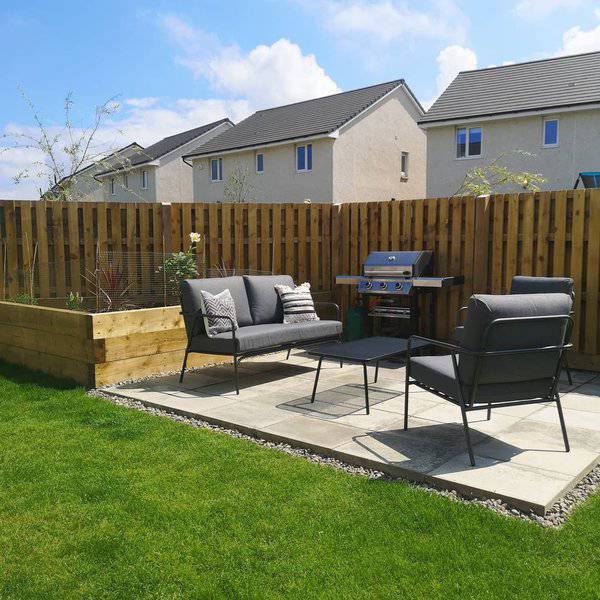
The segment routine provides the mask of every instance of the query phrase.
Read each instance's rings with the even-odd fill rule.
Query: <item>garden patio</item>
[[[589,372],[574,372],[572,386],[564,379],[561,383],[561,395],[571,442],[571,452],[564,451],[555,405],[535,405],[495,408],[489,421],[483,411],[469,416],[477,464],[475,468],[469,465],[459,408],[424,390],[411,391],[409,430],[402,431],[405,368],[402,363],[390,362],[380,365],[378,382],[370,384],[371,413],[365,415],[362,367],[346,363],[341,370],[337,361],[324,362],[315,401],[311,405],[311,396],[317,361],[305,352],[297,351],[287,361],[285,352],[249,359],[240,363],[240,396],[234,392],[231,365],[206,367],[187,374],[183,383],[179,383],[177,374],[104,388],[110,393],[138,400],[147,405],[235,429],[263,439],[286,443],[349,463],[381,471],[391,476],[425,482],[469,496],[499,498],[524,511],[542,514],[584,477],[600,460],[600,376]],[[369,369],[372,381],[374,369]]]

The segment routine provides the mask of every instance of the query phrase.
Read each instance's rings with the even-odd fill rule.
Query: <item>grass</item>
[[[596,495],[579,508],[565,527],[557,531],[499,516],[482,508],[457,504],[403,484],[366,480],[214,432],[197,429],[89,397],[79,387],[0,362],[0,598],[353,598],[372,597],[445,598],[598,598],[600,587],[600,498]]]

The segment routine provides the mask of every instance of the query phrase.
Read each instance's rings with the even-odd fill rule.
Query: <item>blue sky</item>
[[[114,96],[120,106],[100,130],[98,141],[110,148],[135,141],[146,145],[168,135],[226,116],[238,120],[257,109],[277,105],[403,77],[424,105],[434,100],[459,70],[600,49],[600,3],[583,0],[514,0],[494,1],[434,0],[415,2],[395,0],[287,0],[154,2],[129,0],[89,2],[31,0],[27,2],[3,0],[0,6],[3,89],[0,99],[0,129],[4,132],[28,132],[33,124],[32,114],[18,92],[19,85],[28,94],[49,128],[61,126],[64,96],[72,91],[77,124],[89,124],[95,106]],[[32,150],[0,152],[0,198],[33,198],[39,183],[29,180],[15,187],[11,178],[40,155]]]

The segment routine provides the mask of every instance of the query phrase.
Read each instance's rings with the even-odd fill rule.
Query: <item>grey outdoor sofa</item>
[[[188,341],[179,381],[183,381],[188,355],[192,353],[200,353],[229,356],[233,358],[235,389],[239,395],[238,364],[245,357],[281,350],[311,345],[319,342],[339,340],[342,333],[339,306],[330,302],[315,302],[316,307],[329,307],[335,310],[337,319],[333,320],[321,320],[290,324],[283,324],[283,307],[274,286],[279,284],[294,286],[293,278],[286,275],[246,275],[226,277],[184,280],[180,285],[181,303]],[[210,336],[205,331],[201,300],[201,289],[216,295],[228,288],[234,301],[239,329],[229,331]]]
[[[556,402],[566,451],[570,449],[560,401],[558,385],[563,353],[568,348],[572,325],[571,311],[572,300],[569,294],[554,294],[478,295],[472,296],[466,308],[465,324],[459,342],[451,343],[414,336],[409,339],[405,391],[404,429],[408,428],[409,386],[413,385],[429,391],[460,407],[471,466],[475,464],[467,417],[469,411],[487,409],[487,418],[491,418],[491,406],[514,406],[538,403]],[[413,340],[425,341],[449,354],[433,356],[411,356],[411,344]]]

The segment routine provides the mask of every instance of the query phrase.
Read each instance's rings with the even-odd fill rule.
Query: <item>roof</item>
[[[397,87],[404,86],[422,113],[421,106],[406,85],[403,79],[393,81],[323,97],[258,111],[228,130],[199,147],[184,158],[234,150],[332,133]]]
[[[228,118],[224,118],[217,121],[189,130],[167,137],[145,148],[130,158],[126,165],[121,165],[117,170],[121,170],[154,161],[180,147],[190,142],[222,124],[227,123],[233,124]],[[113,171],[110,169],[98,174],[102,175]]]
[[[552,58],[496,67],[460,72],[419,122],[423,124],[451,120],[477,117],[507,115],[517,112],[564,108],[593,103],[600,103],[600,51],[583,54]]]

